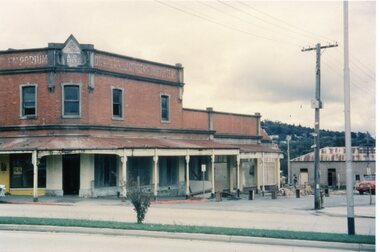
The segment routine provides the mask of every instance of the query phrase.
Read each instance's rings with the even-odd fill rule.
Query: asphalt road
[[[312,210],[313,202],[313,197],[304,197],[300,199],[290,198],[281,198],[274,200],[268,198],[251,201],[246,200],[232,201],[190,203],[174,204],[152,205],[148,211],[145,223],[175,224],[192,225],[234,227],[287,230],[342,233],[347,233],[346,209],[344,203],[344,196],[332,196],[326,199],[326,208],[321,211]],[[97,200],[83,200],[68,204],[58,205],[6,204],[0,204],[0,216],[21,216],[59,218],[70,218],[135,222],[135,214],[130,203],[123,203],[119,200],[95,199]],[[356,208],[355,212],[356,216],[355,221],[357,234],[375,235],[375,205],[369,206],[365,196],[357,196],[355,200]]]
[[[183,240],[160,238],[125,236],[111,236],[96,234],[61,233],[39,232],[7,231],[0,231],[1,252],[29,252],[33,251],[44,252],[49,252],[53,251],[57,252],[78,251],[98,252],[103,251],[111,252],[116,251],[142,251],[146,252],[151,251],[180,252],[209,252],[213,251],[224,252],[229,252],[234,251],[238,252],[266,251],[286,251],[298,252],[305,251],[309,252],[318,251],[322,251],[318,248],[310,248],[291,246],[293,247],[286,246],[238,243],[213,241]],[[323,251],[341,251],[343,250],[329,249],[324,248]]]

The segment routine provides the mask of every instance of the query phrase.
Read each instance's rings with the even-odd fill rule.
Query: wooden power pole
[[[311,48],[312,47],[302,49],[302,52],[316,50],[316,85],[315,98],[312,102],[312,106],[315,110],[315,128],[313,136],[314,136],[314,195],[314,210],[321,209],[320,185],[320,160],[319,156],[320,144],[320,135],[319,131],[320,127],[320,109],[322,109],[322,102],[320,96],[321,91],[320,82],[321,78],[320,67],[320,63],[321,49],[324,49],[338,46],[337,43],[322,46],[318,42],[315,47]]]

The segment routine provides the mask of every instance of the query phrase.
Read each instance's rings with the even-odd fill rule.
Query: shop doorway
[[[336,169],[328,169],[328,186],[335,187],[336,187]]]
[[[80,155],[78,154],[76,155],[64,155],[62,159],[63,179],[63,191],[64,195],[78,195],[79,193],[80,181]]]

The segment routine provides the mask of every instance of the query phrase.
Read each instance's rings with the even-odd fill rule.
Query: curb
[[[49,202],[32,202],[24,201],[1,201],[0,199],[0,204],[7,204],[24,205],[47,205],[64,206],[72,206],[75,204],[71,203],[67,203]]]
[[[55,202],[43,202],[23,201],[12,201],[0,200],[0,204],[6,204],[25,205],[45,205],[64,206],[71,206],[75,205],[75,203]],[[152,206],[153,205],[168,204],[187,203],[206,202],[210,201],[209,200],[205,198],[201,198],[199,199],[193,199],[173,200],[161,200],[151,201]]]
[[[290,240],[270,238],[253,237],[218,235],[186,233],[176,233],[156,231],[128,230],[117,229],[99,228],[66,227],[56,226],[46,226],[22,225],[0,224],[0,230],[9,231],[47,232],[69,233],[94,234],[116,236],[128,236],[171,239],[204,241],[223,242],[250,244],[277,245],[282,246],[327,249],[338,249],[350,251],[375,251],[377,246],[369,244],[348,243],[330,242],[299,240]]]
[[[209,200],[205,198],[202,198],[198,199],[191,199],[175,200],[163,200],[151,201],[151,204],[170,204],[185,203],[202,202],[208,202]]]

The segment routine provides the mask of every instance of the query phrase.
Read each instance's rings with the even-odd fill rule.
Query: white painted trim
[[[171,96],[169,94],[165,93],[160,93],[160,101],[159,99],[160,105],[160,119],[161,123],[170,123],[171,115],[171,111],[170,106]],[[168,97],[168,120],[163,120],[162,117],[162,97],[164,96]]]
[[[61,83],[61,91],[62,89],[61,96],[61,106],[62,106],[61,110],[62,114],[62,118],[72,118],[74,119],[81,118],[81,111],[82,97],[81,93],[82,89],[82,83],[76,83],[68,82],[66,83]],[[79,115],[65,115],[64,106],[64,87],[66,86],[79,86]]]
[[[112,120],[124,120],[125,100],[124,96],[124,88],[119,87],[111,86],[111,110]],[[116,90],[114,89],[121,90],[121,108],[121,117],[115,116],[114,117],[113,110],[113,90]]]
[[[23,84],[19,85],[19,90],[20,102],[19,106],[20,110],[20,119],[36,119],[38,114],[37,108],[38,102],[38,84],[34,83],[25,83],[27,84]],[[35,114],[33,115],[23,115],[23,95],[22,91],[23,87],[30,87],[33,86],[35,87]]]

